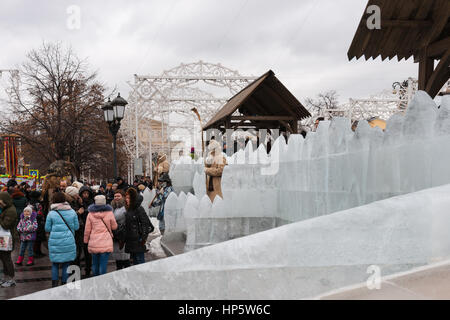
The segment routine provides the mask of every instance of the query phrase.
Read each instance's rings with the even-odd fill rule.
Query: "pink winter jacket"
[[[86,222],[84,234],[84,243],[88,243],[88,251],[93,254],[100,253],[113,252],[113,245],[112,230],[117,229],[117,223],[114,216],[112,207],[109,205],[95,205],[95,204],[88,207],[89,214],[86,219]]]

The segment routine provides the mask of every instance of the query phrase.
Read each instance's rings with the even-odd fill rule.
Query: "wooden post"
[[[418,88],[420,90],[425,90],[427,86],[428,81],[430,78],[433,72],[434,68],[434,59],[432,58],[427,57],[427,48],[425,48],[422,53],[419,62]]]

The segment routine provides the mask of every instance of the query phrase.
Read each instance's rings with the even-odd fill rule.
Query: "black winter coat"
[[[153,230],[154,228],[149,219],[144,209],[141,205],[143,198],[141,195],[139,195],[132,189],[130,196],[130,205],[125,215],[126,219],[125,221],[126,225],[125,252],[128,253],[142,253],[146,252],[146,248],[145,243],[148,236]]]

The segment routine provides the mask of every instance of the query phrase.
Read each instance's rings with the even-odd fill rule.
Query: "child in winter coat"
[[[24,259],[25,251],[28,250],[28,261],[26,265],[30,266],[34,264],[33,249],[34,242],[36,239],[36,232],[38,228],[37,218],[37,214],[31,206],[27,206],[23,211],[23,212],[20,216],[20,220],[17,226],[17,229],[20,235],[20,240],[21,244],[20,249],[20,253],[17,261],[16,262],[17,265],[21,265]]]

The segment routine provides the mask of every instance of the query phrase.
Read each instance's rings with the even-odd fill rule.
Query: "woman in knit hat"
[[[94,276],[105,274],[107,270],[107,263],[110,255],[113,251],[113,236],[112,231],[117,229],[117,224],[113,213],[113,209],[110,205],[106,204],[106,197],[103,195],[97,195],[94,199],[95,203],[89,206],[88,209],[89,213],[86,220],[86,225],[84,235],[84,243],[88,244],[88,250],[92,257],[92,268]]]

